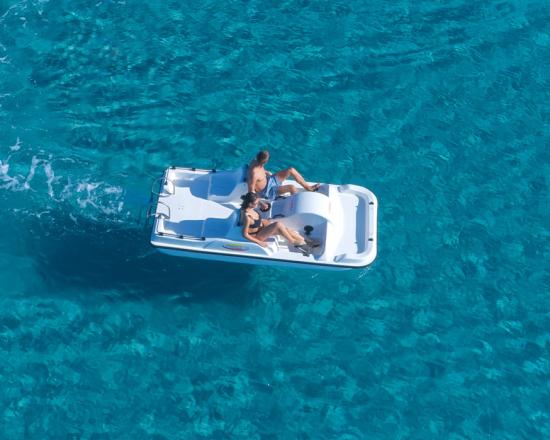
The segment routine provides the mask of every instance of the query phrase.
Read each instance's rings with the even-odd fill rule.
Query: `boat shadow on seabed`
[[[252,268],[243,265],[185,259],[175,259],[157,252],[149,244],[149,231],[140,226],[102,224],[82,217],[59,217],[40,222],[35,229],[41,230],[40,237],[34,237],[29,245],[36,259],[39,272],[45,283],[55,291],[64,291],[71,287],[77,287],[86,290],[115,290],[123,292],[124,299],[142,299],[148,295],[169,295],[174,301],[189,302],[224,301],[233,303],[253,300],[254,289],[248,282]]]

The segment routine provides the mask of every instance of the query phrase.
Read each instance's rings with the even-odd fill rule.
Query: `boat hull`
[[[255,257],[235,255],[231,255],[212,253],[208,253],[201,251],[196,251],[173,249],[162,247],[154,246],[160,252],[171,256],[212,261],[216,261],[223,262],[241,264],[258,265],[285,268],[291,268],[310,269],[334,271],[346,271],[352,269],[365,268],[369,266],[349,266],[335,265],[319,263],[311,263],[291,261],[284,261],[277,259],[272,259],[265,257]]]

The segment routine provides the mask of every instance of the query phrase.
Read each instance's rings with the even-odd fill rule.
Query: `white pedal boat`
[[[283,183],[295,185],[299,193],[272,201],[270,211],[262,215],[266,218],[273,218],[322,244],[307,255],[287,242],[281,235],[267,239],[268,246],[264,248],[244,238],[239,224],[241,196],[247,192],[246,166],[234,170],[222,171],[175,167],[169,167],[153,186],[147,217],[154,218],[151,236],[151,244],[160,251],[170,255],[227,262],[330,269],[364,268],[372,263],[377,255],[377,200],[374,194],[365,188],[354,185],[322,184],[318,192],[307,192],[294,181],[288,180]]]

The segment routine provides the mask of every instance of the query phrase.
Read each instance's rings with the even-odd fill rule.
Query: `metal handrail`
[[[205,237],[194,236],[185,234],[180,234],[168,232],[157,232],[157,235],[161,236],[165,236],[172,237],[180,239],[189,239],[201,241],[205,241]]]
[[[175,194],[175,183],[171,180],[164,176],[154,180],[151,187],[151,194],[158,197],[162,196],[160,188],[161,188],[169,182],[172,186],[172,191],[174,192],[167,191],[169,196]],[[159,188],[159,193],[155,192],[154,188],[155,184],[159,181],[162,181],[161,185]]]
[[[150,205],[146,215],[147,220],[151,217],[169,219],[171,215],[171,211],[169,206],[163,202],[157,199],[157,205],[160,204],[164,205],[168,210],[168,214],[161,212],[151,212],[152,204]],[[206,237],[201,237],[193,236],[185,234],[181,234],[169,232],[159,232],[157,229],[156,234],[160,236],[165,236],[172,237],[180,239],[189,239],[200,240],[204,241]]]
[[[158,200],[156,205],[160,204],[164,205],[168,210],[168,214],[161,212],[152,212],[152,208],[153,206],[151,203],[149,206],[146,214],[146,218],[149,218],[153,216],[158,219],[162,215],[165,219],[169,219],[171,215],[171,211],[169,206],[163,202],[159,200]]]
[[[171,166],[170,169],[177,170],[175,169],[182,170],[186,170],[204,172],[209,172],[216,173],[217,171],[218,170],[214,168],[210,169],[206,169],[194,167],[181,167]]]
[[[170,215],[170,208],[159,200],[162,195],[161,192],[163,187],[166,183],[170,182],[172,185],[173,193],[168,189],[168,195],[171,195],[175,193],[175,185],[173,181],[167,178],[166,173],[161,177],[154,178],[154,179],[151,185],[150,197],[145,217],[144,228],[147,228],[149,225],[149,219],[154,216],[156,218],[163,216],[168,219]],[[157,203],[161,203],[168,208],[168,216],[164,213],[152,213],[153,206],[156,197]],[[158,193],[154,189],[154,187],[156,183],[160,181]]]

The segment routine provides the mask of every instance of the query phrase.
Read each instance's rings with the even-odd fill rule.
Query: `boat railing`
[[[172,180],[167,178],[168,177],[163,176],[154,180],[151,187],[151,192],[152,196],[160,197],[163,196],[171,195],[175,194],[175,184]],[[167,187],[169,182],[172,186],[172,191],[168,190],[170,189],[164,188],[166,190],[167,194],[163,194],[162,190],[162,188]],[[155,184],[160,181],[160,184],[158,192],[155,192]]]
[[[195,171],[210,173],[216,173],[217,171],[217,169],[206,169],[194,167],[180,167],[172,166],[168,168],[171,170],[183,170],[196,172]]]
[[[157,206],[162,205],[167,208],[168,212],[167,214],[163,212],[159,212],[158,210],[152,211],[153,207],[153,204],[150,204],[147,211],[146,216],[147,219],[151,217],[159,218],[162,217],[166,219],[169,219],[171,214],[170,207],[162,201],[158,200],[157,202]]]
[[[181,234],[163,231],[157,231],[156,235],[163,237],[169,237],[179,239],[203,241],[207,240],[206,239],[205,237],[193,236],[195,235]]]
[[[167,229],[167,223],[169,223],[170,210],[167,214],[160,212],[151,213],[151,216],[156,216],[157,220],[155,234],[161,237],[168,237],[172,238],[190,240],[204,241],[207,239],[203,236],[198,236],[171,230],[170,230],[169,226]],[[159,205],[160,204],[167,206],[162,202],[159,201]]]
[[[175,183],[165,175],[161,177],[156,178],[152,181],[150,195],[147,211],[146,211],[144,228],[148,228],[149,224],[149,219],[152,217],[158,218],[159,216],[163,216],[166,218],[170,218],[170,207],[161,201],[160,198],[161,197],[175,194]],[[156,199],[156,207],[160,204],[164,205],[168,209],[168,214],[160,212],[154,211],[153,213],[153,207],[155,203]],[[155,189],[156,185],[158,185],[158,189],[156,192]],[[163,194],[163,188],[164,188],[167,193]],[[168,184],[171,184],[171,190],[170,188]]]

